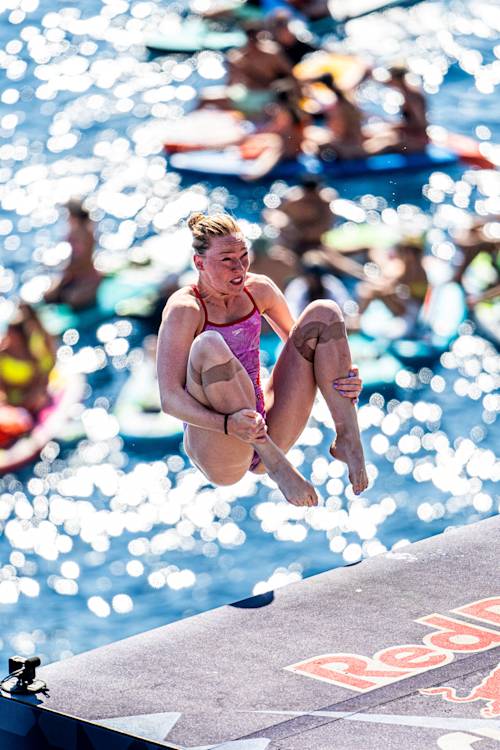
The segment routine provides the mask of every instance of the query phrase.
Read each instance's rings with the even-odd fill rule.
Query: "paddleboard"
[[[388,351],[407,366],[416,368],[437,360],[459,334],[459,327],[466,317],[465,295],[460,285],[454,282],[449,282],[432,288],[424,302],[412,331],[409,331],[408,321],[403,318],[394,316],[380,300],[373,301],[363,315],[361,325],[363,333],[372,339],[388,343]]]
[[[349,20],[362,17],[370,14],[376,12],[384,11],[394,7],[409,7],[416,4],[422,0],[354,0],[331,0],[328,4],[331,15],[333,20],[338,23],[343,23]]]
[[[148,359],[140,363],[132,372],[122,389],[114,406],[113,413],[119,424],[120,436],[128,443],[134,444],[143,443],[163,443],[172,447],[182,441],[183,431],[182,421],[164,413],[161,409],[160,397],[154,362]]]
[[[202,17],[211,18],[216,17],[228,17],[242,23],[262,18],[265,13],[258,3],[249,3],[242,0],[192,0],[189,5],[191,12]]]
[[[118,274],[104,278],[97,292],[97,304],[82,310],[74,310],[65,304],[40,305],[38,311],[42,322],[47,331],[53,335],[59,335],[72,327],[78,330],[94,327],[103,321],[108,320],[117,314],[120,301],[141,298],[150,298],[160,285],[163,272],[151,268],[139,269],[128,268]]]
[[[246,41],[246,35],[242,30],[228,31],[222,31],[214,30],[210,24],[200,18],[188,20],[181,24],[172,24],[168,30],[149,33],[144,37],[144,43],[147,48],[156,52],[164,52],[195,53],[203,50],[224,51],[236,47],[242,47]]]
[[[250,132],[254,129],[250,122],[244,119],[240,113],[208,109],[202,109],[186,115],[182,119],[166,123],[164,134],[164,147],[167,153],[174,153],[198,150],[223,148],[230,144],[238,143]]]
[[[284,161],[280,163],[267,175],[262,179],[295,179],[305,172],[327,175],[338,178],[435,168],[439,166],[450,166],[459,161],[459,156],[450,150],[430,144],[423,152],[407,154],[390,154],[376,155],[361,159],[340,160],[328,162],[304,155],[295,160]],[[173,154],[169,160],[172,168],[185,173],[204,174],[208,176],[223,176],[227,178],[246,179],[250,178],[255,167],[255,161],[251,159],[243,159],[238,147],[232,147],[219,151],[203,150],[194,152]]]
[[[431,128],[432,139],[435,144],[448,149],[458,154],[462,162],[484,169],[490,169],[495,168],[494,162],[488,157],[488,153],[491,149],[491,144],[485,143],[480,143],[469,137],[464,135],[450,132],[442,128]]]
[[[356,223],[349,221],[338,227],[327,232],[322,238],[325,245],[340,252],[349,253],[365,249],[372,248],[388,249],[400,240],[400,231],[381,222],[377,224],[361,223]]]

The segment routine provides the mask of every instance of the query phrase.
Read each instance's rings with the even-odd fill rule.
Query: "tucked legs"
[[[317,386],[321,390],[334,421],[337,435],[330,449],[331,455],[348,464],[350,481],[356,494],[361,493],[368,484],[355,406],[346,398],[336,391],[333,384],[337,378],[346,377],[352,365],[345,327],[340,309],[335,303],[322,300],[310,304],[299,318],[279,359],[267,388],[266,401],[269,405],[268,420],[270,436],[286,451],[293,445],[307,423]]]
[[[250,378],[239,362],[233,355],[219,334],[208,330],[196,338],[192,345],[188,365],[186,388],[191,396],[206,406],[222,414],[229,414],[245,408],[255,409],[255,394]],[[213,484],[226,485],[238,481],[247,471],[253,455],[253,450],[251,445],[226,435],[191,425],[187,425],[185,432],[185,449],[192,460]]]
[[[261,441],[253,443],[244,442],[231,434],[226,435],[188,425],[185,434],[185,448],[191,459],[212,482],[220,485],[233,483],[239,480],[249,468],[254,450],[256,450],[265,469],[276,482],[288,501],[297,505],[317,505],[317,499],[314,489],[287,460],[280,448],[276,446],[268,435]],[[188,366],[187,389],[192,396],[205,405],[222,414],[232,414],[236,420],[235,413],[245,409],[255,410],[255,394],[253,385],[247,373],[231,352],[224,340],[217,332],[209,331],[198,336],[192,346]]]

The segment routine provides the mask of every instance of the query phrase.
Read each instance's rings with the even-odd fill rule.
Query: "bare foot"
[[[368,487],[368,479],[364,459],[363,450],[359,438],[355,435],[350,435],[337,435],[336,439],[332,444],[330,448],[330,454],[335,458],[347,464],[349,471],[349,477],[355,496],[360,494]]]
[[[269,475],[276,483],[288,502],[297,506],[307,506],[309,507],[318,505],[318,498],[316,492],[311,484],[305,480],[303,476],[290,464],[286,461],[277,466],[273,471],[268,471]]]

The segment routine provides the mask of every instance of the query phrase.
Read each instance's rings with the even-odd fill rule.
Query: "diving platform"
[[[147,750],[162,748],[190,750],[424,750],[492,750],[500,747],[500,517],[496,516],[343,568],[337,568],[268,593],[203,613],[37,669],[37,676],[47,683],[47,692],[29,696],[0,694],[0,747],[4,750]]]

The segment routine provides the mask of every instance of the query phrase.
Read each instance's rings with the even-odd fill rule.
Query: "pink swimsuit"
[[[254,305],[252,311],[242,318],[233,322],[225,324],[219,324],[209,321],[206,306],[196,286],[194,284],[192,288],[204,311],[205,319],[202,331],[212,330],[217,331],[221,335],[232,352],[244,368],[252,380],[256,401],[256,411],[266,419],[266,413],[264,403],[264,397],[260,380],[260,350],[261,316],[257,306],[250,292],[244,286],[244,291]],[[251,462],[250,470],[254,469],[261,460],[255,451]]]

